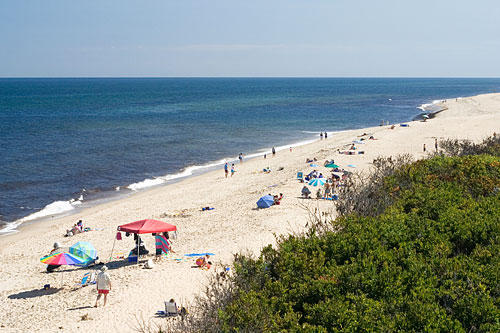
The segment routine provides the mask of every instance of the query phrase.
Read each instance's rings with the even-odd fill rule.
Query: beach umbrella
[[[93,245],[88,242],[79,241],[71,246],[69,249],[69,253],[80,258],[84,261],[84,265],[85,264],[89,263],[93,261],[97,258],[97,252]]]
[[[257,206],[260,208],[268,208],[274,204],[274,197],[270,195],[266,195],[262,197],[257,201]]]
[[[77,257],[72,254],[68,253],[61,252],[59,253],[54,253],[48,256],[41,258],[40,261],[48,265],[79,265],[83,264],[83,260],[81,258]],[[62,287],[63,283],[64,272],[62,272],[61,277],[61,285]]]
[[[339,166],[335,164],[331,163],[330,164],[326,164],[325,167],[330,168],[339,168]]]
[[[45,264],[50,265],[72,265],[83,264],[83,259],[76,256],[70,253],[65,253],[61,252],[59,253],[54,253],[48,256],[41,258],[40,261]]]
[[[326,179],[324,178],[315,178],[308,182],[310,183],[307,184],[314,186],[322,186],[326,183]]]

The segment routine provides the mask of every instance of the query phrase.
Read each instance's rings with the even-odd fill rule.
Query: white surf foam
[[[159,185],[165,182],[166,181],[160,178],[154,178],[152,179],[146,179],[143,181],[131,184],[126,187],[130,189],[131,190],[136,191],[142,189],[154,186]]]
[[[21,223],[24,222],[53,215],[64,213],[75,209],[75,206],[82,205],[83,195],[78,199],[72,199],[68,201],[56,201],[46,206],[41,210],[18,220],[17,222]]]
[[[23,222],[17,221],[15,222],[7,223],[4,225],[3,226],[1,230],[0,228],[0,234],[4,234],[15,233],[19,231],[15,229]]]

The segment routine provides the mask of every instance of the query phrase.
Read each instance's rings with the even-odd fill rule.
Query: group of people
[[[323,133],[322,131],[320,134],[320,139],[323,139],[323,136],[326,140],[328,137],[328,135],[326,131]]]
[[[229,174],[229,167],[227,161],[224,165],[224,167],[225,177],[227,178]],[[233,176],[235,172],[236,172],[234,163],[233,163],[230,169],[231,174],[231,178]],[[240,161],[241,162],[242,160],[242,156]]]
[[[318,199],[325,198],[331,198],[334,194],[337,187],[338,187],[339,181],[337,178],[333,177],[333,178],[328,180],[324,185],[323,188],[319,187],[316,191],[316,196]],[[301,191],[301,193],[302,197],[306,198],[310,198],[312,193],[311,192],[309,188],[305,185],[304,185]]]
[[[74,235],[80,233],[84,232],[85,230],[83,226],[83,221],[81,220],[79,220],[71,229],[67,230],[66,231],[65,237],[69,237]]]
[[[313,170],[313,171],[309,173],[309,174],[305,176],[305,181],[310,181],[311,179],[318,178],[324,178],[323,174],[317,171],[318,170]]]

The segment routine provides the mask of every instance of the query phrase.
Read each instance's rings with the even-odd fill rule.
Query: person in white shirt
[[[104,295],[104,306],[106,305],[107,297],[107,295],[111,289],[111,282],[109,274],[106,272],[108,267],[104,266],[101,268],[101,272],[98,275],[96,279],[96,284],[98,292],[98,295],[94,307],[98,307],[98,302],[101,297],[101,295]]]

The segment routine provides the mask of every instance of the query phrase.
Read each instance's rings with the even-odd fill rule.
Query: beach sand
[[[434,139],[456,138],[479,141],[495,132],[500,133],[500,94],[488,94],[473,97],[449,100],[442,104],[448,109],[427,122],[410,122],[408,127],[383,126],[333,133],[326,139],[289,150],[278,151],[276,157],[258,158],[235,164],[236,174],[225,179],[223,169],[186,179],[177,183],[153,189],[84,210],[74,215],[21,226],[20,232],[0,237],[0,309],[0,331],[11,332],[37,331],[50,332],[94,331],[99,332],[133,332],[138,322],[161,323],[162,319],[155,318],[156,311],[164,309],[163,302],[173,298],[181,305],[188,305],[203,288],[209,275],[231,263],[233,254],[241,251],[257,255],[262,247],[275,243],[275,236],[303,231],[307,222],[308,209],[333,210],[333,201],[300,199],[300,191],[303,185],[296,180],[296,172],[301,171],[307,173],[315,169],[326,174],[327,169],[322,166],[325,159],[332,159],[343,168],[352,171],[368,172],[373,158],[408,153],[419,159],[434,150]],[[89,241],[97,248],[101,261],[108,262],[115,237],[117,226],[145,218],[154,218],[176,225],[178,229],[178,238],[172,242],[176,253],[165,259],[150,271],[113,257],[109,272],[113,285],[106,307],[93,308],[96,296],[95,285],[77,289],[75,285],[89,269],[78,269],[72,266],[62,266],[63,270],[50,274],[45,273],[46,266],[38,260],[48,253],[56,240],[66,247],[78,241]],[[184,259],[183,253],[213,252],[214,267],[207,271],[191,267],[195,259]],[[336,149],[345,149],[364,132],[377,138],[356,146],[364,155],[340,155]],[[263,194],[285,194],[280,206],[256,210],[256,202]],[[100,229],[66,238],[62,235],[80,218],[87,227]],[[115,242],[114,256],[126,255],[133,246],[133,238],[123,235],[123,240]],[[154,253],[154,237],[144,234],[143,239],[150,253]],[[319,168],[310,167],[305,159],[318,158]],[[47,291],[41,290],[46,283],[56,288]],[[205,206],[215,207],[210,211],[200,211]],[[267,167],[272,168],[269,174],[260,171]],[[427,145],[427,153],[423,153],[423,144]],[[346,167],[353,163],[357,168]]]

